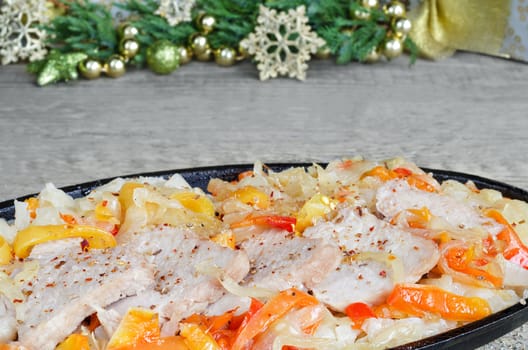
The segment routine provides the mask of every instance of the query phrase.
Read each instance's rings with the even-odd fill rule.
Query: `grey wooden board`
[[[437,62],[420,60],[409,68],[407,57],[376,65],[352,64],[340,67],[329,61],[312,61],[306,82],[280,79],[259,83],[255,67],[249,63],[223,69],[213,64],[191,63],[169,76],[157,76],[146,70],[132,71],[119,79],[84,80],[42,88],[37,87],[22,65],[0,66],[0,201],[39,191],[47,181],[62,186],[113,176],[149,171],[235,163],[295,161],[325,161],[358,154],[375,160],[402,155],[424,167],[447,169],[480,175],[528,189],[528,66],[517,62],[465,53]],[[528,325],[484,347],[488,349],[524,349],[528,343]]]

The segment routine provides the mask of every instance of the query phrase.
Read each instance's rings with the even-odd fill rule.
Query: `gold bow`
[[[497,56],[508,56],[501,52],[502,45],[508,24],[508,19],[510,12],[511,0],[425,0],[410,12],[409,16],[413,24],[411,36],[420,49],[422,54],[426,57],[437,59],[451,55],[457,50],[474,51]]]

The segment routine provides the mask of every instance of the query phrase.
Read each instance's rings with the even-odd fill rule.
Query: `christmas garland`
[[[416,59],[417,47],[408,36],[412,24],[406,17],[406,4],[398,1],[379,2],[375,0],[123,0],[106,3],[77,0],[8,0],[0,9],[0,21],[7,29],[0,33],[0,55],[3,64],[29,59],[28,71],[37,75],[37,82],[40,86],[56,82],[78,79],[79,74],[88,79],[94,79],[104,74],[115,78],[124,74],[127,66],[148,67],[157,74],[168,74],[194,58],[200,61],[214,60],[220,66],[230,66],[241,60],[252,59],[257,65],[261,80],[283,76],[304,80],[311,55],[321,58],[335,57],[337,64],[344,64],[352,61],[375,62],[384,58],[389,60],[398,56],[405,50],[409,51],[411,63]],[[114,15],[117,9],[125,18]]]

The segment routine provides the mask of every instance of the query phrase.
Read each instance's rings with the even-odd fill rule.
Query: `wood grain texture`
[[[338,66],[328,61],[312,61],[306,82],[280,79],[259,83],[254,66],[248,63],[231,68],[221,68],[213,64],[193,63],[168,76],[156,76],[148,71],[133,71],[116,80],[80,81],[37,89],[22,65],[0,67],[0,201],[41,190],[46,181],[61,186],[107,177],[149,171],[222,164],[288,161],[327,161],[341,157],[360,154],[368,158],[381,159],[402,155],[422,166],[453,170],[481,175],[528,189],[528,70],[525,64],[472,54],[460,54],[440,62],[420,61],[410,68],[405,57],[387,64]],[[528,325],[485,347],[490,350],[506,347],[524,349],[527,343]]]

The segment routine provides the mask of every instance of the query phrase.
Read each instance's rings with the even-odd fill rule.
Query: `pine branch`
[[[106,7],[100,4],[77,0],[57,0],[67,8],[66,14],[54,18],[49,25],[43,27],[48,33],[47,44],[63,52],[72,52],[81,51],[93,58],[104,60],[116,52],[118,42],[112,16]]]

